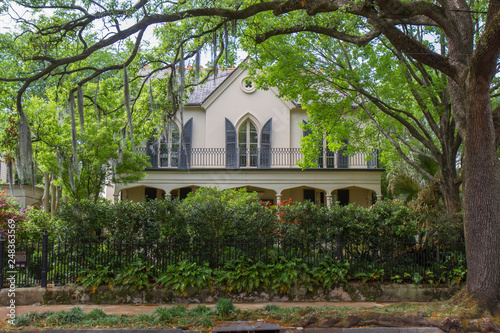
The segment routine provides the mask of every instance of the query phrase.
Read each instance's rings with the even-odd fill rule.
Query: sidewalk
[[[16,306],[16,316],[29,312],[39,312],[68,310],[76,306],[80,307],[83,311],[88,312],[95,308],[100,308],[107,314],[130,315],[148,313],[152,312],[159,307],[165,307],[169,308],[181,304],[148,304],[132,305],[128,304],[120,305],[42,305]],[[442,331],[436,328],[422,328],[410,327],[406,328],[384,327],[337,328],[287,328],[280,331],[279,326],[273,329],[271,328],[262,331],[267,333],[271,332],[290,333],[442,333]],[[248,309],[252,310],[261,308],[266,305],[275,305],[288,308],[293,307],[324,307],[328,306],[342,308],[342,307],[363,308],[383,307],[392,303],[362,302],[336,302],[274,302],[252,303],[234,303],[236,307],[243,310]],[[142,330],[136,329],[82,329],[80,330],[44,330],[45,333],[116,333],[120,332],[127,333],[187,333],[190,331],[184,331],[180,329],[146,329]],[[253,329],[246,323],[230,323],[222,329],[214,327],[213,332],[220,333],[230,333],[239,332],[244,333],[259,332],[262,323],[258,325],[259,329]],[[0,307],[0,319],[2,322],[6,320],[8,311],[7,307]],[[213,303],[193,303],[189,304],[185,304],[189,309],[199,305],[212,306],[216,305]],[[14,331],[17,332],[41,332],[39,331]]]
[[[24,313],[37,311],[39,312],[68,310],[76,306],[80,307],[83,311],[87,312],[95,308],[100,308],[107,314],[123,314],[127,315],[147,313],[153,312],[156,308],[161,307],[170,308],[174,306],[184,304],[143,304],[133,305],[129,304],[117,305],[89,305],[84,304],[80,305],[38,305],[16,306],[16,316],[20,315]],[[261,308],[269,304],[275,305],[286,308],[295,307],[305,307],[309,306],[320,307],[330,306],[335,307],[369,308],[374,307],[382,307],[391,303],[363,302],[344,302],[335,301],[331,302],[274,302],[252,303],[234,303],[235,306],[243,310],[247,309],[252,310]],[[189,309],[200,305],[210,306],[215,306],[215,303],[191,303],[186,305]],[[8,312],[7,307],[0,307],[0,320],[4,321]]]

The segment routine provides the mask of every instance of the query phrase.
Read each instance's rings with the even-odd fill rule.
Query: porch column
[[[382,201],[383,197],[382,194],[378,194],[376,195],[377,201],[378,202]]]
[[[326,204],[328,208],[330,208],[333,202],[332,198],[332,194],[326,194]]]
[[[281,193],[277,193],[279,194],[276,194],[276,204],[282,203],[281,202],[282,198],[282,194]]]
[[[114,193],[113,196],[113,202],[115,203],[119,202],[119,193]]]
[[[171,198],[172,197],[170,192],[165,192],[164,197],[165,200],[170,200]]]

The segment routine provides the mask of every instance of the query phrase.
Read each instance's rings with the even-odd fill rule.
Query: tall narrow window
[[[180,137],[180,132],[178,127],[172,120],[167,127],[160,137],[160,167],[175,167],[179,165],[179,159]]]
[[[243,123],[239,129],[238,134],[239,161],[240,167],[254,167],[258,166],[258,134],[255,126],[249,119]]]

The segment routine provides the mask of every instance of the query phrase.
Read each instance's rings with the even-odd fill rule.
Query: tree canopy
[[[332,151],[337,150],[340,143],[348,140],[350,151],[379,149],[385,166],[392,170],[392,164],[401,159],[407,163],[429,182],[437,184],[440,188],[449,210],[461,210],[459,188],[461,184],[460,167],[460,149],[462,140],[457,131],[447,91],[447,77],[422,64],[411,59],[392,47],[385,38],[381,37],[377,41],[360,48],[320,35],[305,33],[303,34],[278,36],[256,47],[249,47],[254,53],[253,57],[257,59],[254,63],[259,69],[258,80],[263,87],[276,86],[285,98],[298,101],[307,109],[310,119],[307,126],[314,132],[304,140],[304,147],[310,161],[317,160],[318,151],[326,137]],[[433,161],[440,168],[439,172],[431,171],[420,163],[423,159]],[[415,36],[419,33],[419,29],[414,29]]]

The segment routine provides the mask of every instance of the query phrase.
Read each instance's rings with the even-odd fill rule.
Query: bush
[[[283,203],[271,207],[276,217],[276,224],[275,233],[279,236],[291,241],[316,240],[327,235],[331,226],[331,222],[327,213],[328,211],[327,207],[318,208],[315,204],[310,201],[300,202],[296,202],[284,201]]]
[[[88,200],[83,200],[79,201],[75,201],[63,202],[57,213],[57,217],[62,221],[62,225],[61,232],[63,237],[75,240],[77,239],[83,242],[103,238],[102,232],[103,228],[109,227],[111,219],[110,205],[108,201],[101,201],[95,202]]]
[[[45,213],[43,210],[37,209],[33,207],[30,207],[25,210],[24,216],[24,220],[20,224],[20,230],[16,234],[16,239],[39,241],[41,241],[45,228],[48,234],[57,237],[63,236],[64,222],[57,218],[51,218],[50,214]]]
[[[190,193],[186,199],[179,203],[179,209],[186,221],[189,235],[195,243],[214,243],[218,242],[231,241],[237,238],[243,242],[270,235],[273,225],[273,217],[260,202],[256,193],[249,193],[244,189],[235,190],[231,189],[221,191],[215,188],[201,188],[194,192]]]
[[[177,243],[188,242],[189,238],[187,230],[187,226],[185,220],[179,210],[179,200],[149,200],[142,203],[141,208],[141,219],[143,226],[143,236],[146,241],[169,242]]]
[[[15,222],[15,229],[19,229],[19,224],[25,220],[24,213],[16,199],[6,194],[6,190],[0,190],[0,233],[4,239],[7,239],[8,231],[10,229],[8,221],[13,219]]]

